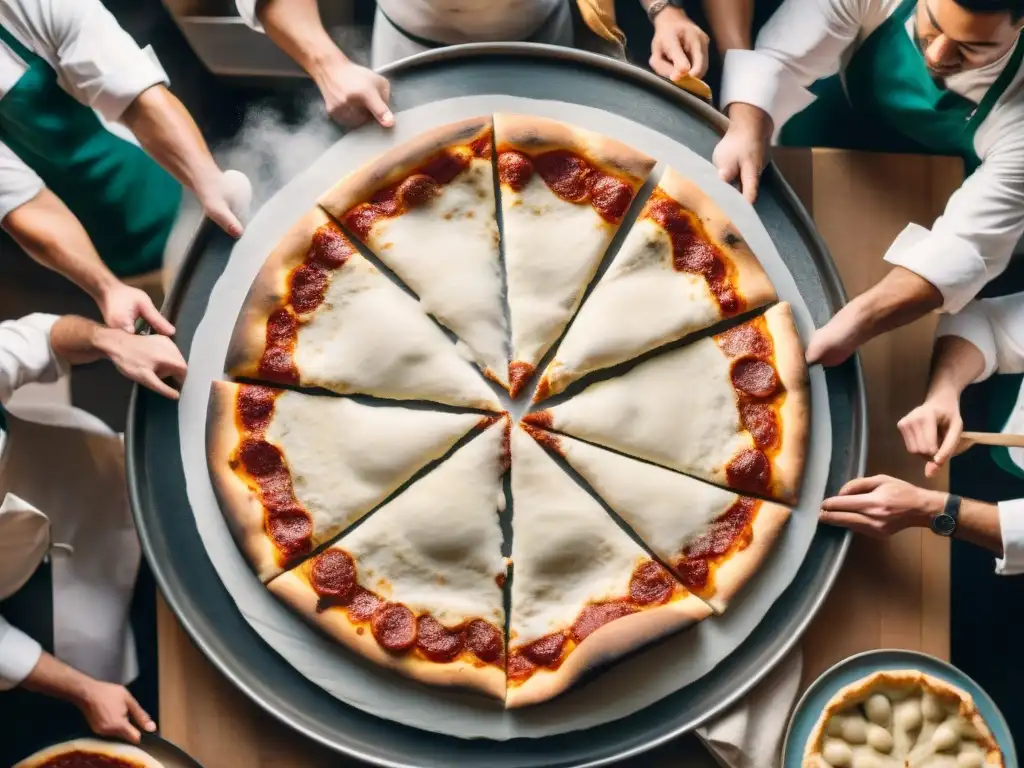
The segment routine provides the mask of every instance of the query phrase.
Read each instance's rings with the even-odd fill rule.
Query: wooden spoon
[[[1024,447],[1024,435],[1016,434],[981,432],[963,432],[958,442],[955,453],[959,454],[977,444],[993,446],[1016,447]]]

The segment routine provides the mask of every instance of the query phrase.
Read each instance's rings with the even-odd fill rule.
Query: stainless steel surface
[[[691,730],[728,708],[754,686],[795,644],[828,594],[848,547],[850,535],[822,526],[796,579],[759,628],[721,667],[695,684],[637,714],[602,728],[538,740],[462,741],[394,725],[345,706],[306,681],[257,639],[234,608],[204,554],[189,509],[182,510],[181,467],[174,405],[136,389],[133,395],[127,439],[131,499],[144,549],[167,599],[188,633],[221,672],[262,707],[308,737],[347,754],[383,766],[471,766],[603,765],[637,754]],[[491,44],[447,48],[412,58],[390,68],[396,111],[454,95],[498,93],[574,101],[629,116],[662,132],[708,158],[727,121],[707,105],[649,73],[609,59],[570,50],[520,44]],[[844,300],[841,282],[805,211],[773,167],[767,170],[756,209],[794,276],[817,324],[824,322]],[[832,490],[865,469],[866,407],[859,360],[827,372],[833,424]],[[178,340],[187,350],[211,288],[230,253],[230,243],[207,223],[198,235],[165,309],[178,327]]]

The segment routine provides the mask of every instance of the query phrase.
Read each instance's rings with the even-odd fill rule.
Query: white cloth
[[[57,657],[91,676],[107,681],[128,682],[137,675],[137,661],[128,618],[129,604],[141,556],[130,513],[125,484],[124,454],[122,440],[97,418],[76,409],[63,407],[36,407],[7,412],[7,428],[0,450],[0,499],[25,500],[49,519],[52,542],[60,547],[52,561],[54,647]],[[49,335],[56,316],[33,315],[21,320],[0,323],[0,402],[6,402],[17,387],[25,383],[56,380],[65,368],[50,346]],[[19,684],[35,665],[41,650],[38,643],[0,617],[0,690]],[[30,573],[9,573],[10,584],[0,586],[0,594],[17,588]],[[20,522],[14,517],[0,517],[0,540],[7,540],[11,532],[4,526]]]
[[[56,71],[61,87],[82,104],[93,108],[111,131],[128,140],[135,141],[129,131],[118,122],[125,109],[144,91],[155,84],[167,84],[169,79],[150,48],[141,49],[99,0],[0,0],[0,24],[23,45],[46,61]],[[0,220],[43,190],[43,181],[7,147],[0,142]],[[0,40],[0,99],[15,86],[28,66],[17,53]]]
[[[884,258],[922,276],[942,291],[944,312],[958,312],[985,284],[1004,270],[1024,230],[1024,93],[1022,68],[974,135],[975,152],[983,162],[950,199],[943,214],[929,230],[910,224],[913,237],[890,249]],[[858,46],[899,7],[901,0],[786,0],[759,34],[754,51],[731,50],[726,54],[721,95],[723,107],[735,102],[749,103],[766,111],[773,118],[777,135],[786,121],[815,100],[807,87],[845,68]],[[962,72],[947,78],[947,88],[977,103],[1001,73],[1010,54],[981,69]],[[913,35],[912,18],[906,32]]]
[[[942,317],[937,332],[938,337],[957,336],[968,341],[982,353],[985,361],[985,369],[974,381],[985,380],[995,373],[1011,374],[1024,372],[1024,292],[1000,297],[973,301],[960,313]],[[1024,499],[1001,502],[998,506],[1004,557],[996,560],[996,572],[1005,575],[1024,574]],[[1002,431],[1013,434],[1024,434],[1024,390],[1023,388]],[[1008,448],[1008,454],[1015,464],[1024,468],[1024,448]]]
[[[719,764],[725,768],[778,768],[781,764],[781,749],[789,719],[798,694],[802,671],[802,653],[799,647],[792,652],[732,710],[697,731],[698,736]]]
[[[372,39],[372,66],[376,69],[427,49],[403,35],[394,24],[425,40],[448,44],[522,40],[532,36],[550,17],[551,29],[545,28],[540,42],[570,46],[572,42],[572,20],[568,0],[417,0],[378,0]],[[235,0],[238,12],[247,25],[259,32],[264,30],[255,13],[264,0]]]

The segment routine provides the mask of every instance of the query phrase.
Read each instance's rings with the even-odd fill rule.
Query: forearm
[[[33,669],[20,685],[23,689],[71,702],[78,702],[83,698],[88,687],[92,680],[88,676],[59,660],[52,655],[44,651]]]
[[[985,359],[981,351],[969,341],[958,336],[942,336],[936,342],[928,393],[928,397],[940,395],[951,395],[958,398],[966,387],[985,371]]]
[[[266,0],[258,10],[259,19],[269,37],[316,81],[337,64],[347,62],[347,58],[330,37],[324,27],[319,12],[317,0]]]
[[[147,153],[182,184],[202,199],[204,190],[220,183],[221,173],[200,131],[184,105],[164,85],[156,85],[142,92],[123,113],[122,121],[133,133]]]
[[[958,519],[957,529],[955,537],[981,547],[995,553],[997,557],[1003,557],[1003,541],[998,506],[969,499],[963,499]]]
[[[711,36],[720,54],[724,55],[726,51],[734,49],[752,50],[753,0],[703,0],[702,6],[710,27]]]
[[[894,267],[885,277],[874,286],[848,303],[836,316],[845,315],[853,319],[857,332],[857,346],[881,334],[910,323],[941,307],[943,300],[941,292],[925,279],[902,267]]]
[[[117,334],[124,334],[124,331],[108,328],[85,318],[70,315],[59,318],[50,331],[50,345],[56,357],[72,365],[87,364],[107,357],[110,343]]]
[[[734,102],[728,106],[727,112],[730,122],[729,130],[746,132],[767,144],[770,140],[775,127],[771,115],[762,108],[744,102]]]
[[[118,283],[118,279],[102,261],[86,231],[78,219],[52,191],[44,189],[33,199],[10,212],[3,220],[2,226],[30,257],[39,263],[69,279],[98,301],[106,289]]]

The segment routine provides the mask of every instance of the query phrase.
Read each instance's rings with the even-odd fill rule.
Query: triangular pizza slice
[[[357,251],[342,230],[318,207],[305,215],[278,244],[256,277],[236,323],[226,362],[229,375],[274,383],[324,388],[341,394],[358,393],[400,400],[420,400],[484,409],[501,410],[493,392],[442,331],[411,298]]]
[[[723,320],[775,301],[776,293],[763,268],[724,213],[698,186],[668,168],[638,217],[608,269],[584,304],[544,373],[535,396],[536,402],[559,392],[586,374],[622,363]]]
[[[621,376],[592,384],[576,396],[557,406],[525,416],[526,423],[575,436],[730,488],[794,504],[799,496],[806,454],[810,406],[807,370],[802,346],[788,303],[774,306],[764,314],[717,335],[645,360]]]
[[[738,494],[673,471],[618,454],[563,435],[547,433],[546,446],[562,457],[629,526],[662,562],[670,566],[684,586],[707,602],[718,613],[724,612],[730,600],[757,571],[771,550],[789,518],[790,510],[782,505]]]
[[[546,701],[563,692],[591,668],[624,655],[664,635],[707,617],[712,611],[703,601],[688,592],[666,569],[647,555],[588,492],[578,485],[521,426],[512,432],[513,540],[507,707],[519,707]],[[545,439],[546,433],[534,429],[537,439]]]
[[[502,537],[497,508],[505,502],[501,479],[508,466],[507,416],[457,450],[452,456],[372,514],[349,534],[292,570],[272,580],[267,588],[291,607],[342,644],[370,660],[428,684],[473,688],[503,700],[505,693],[504,644],[505,613],[503,591],[506,568],[501,555]]]
[[[391,150],[346,177],[320,198],[320,204],[372,250],[375,255],[418,296],[423,308],[459,337],[487,376],[507,387],[507,338],[492,167],[492,120],[487,116],[441,126]]]
[[[513,397],[525,384],[546,352],[562,333],[577,308],[623,218],[656,162],[637,150],[595,133],[553,120],[527,115],[495,114],[494,125],[502,217],[503,240],[512,336],[512,360],[508,373]]]
[[[208,463],[213,484],[223,512],[241,549],[262,581],[269,580],[365,515],[431,462],[442,457],[473,428],[490,423],[495,417],[364,405],[347,398],[314,396],[262,386],[217,382],[212,383],[207,426]]]

